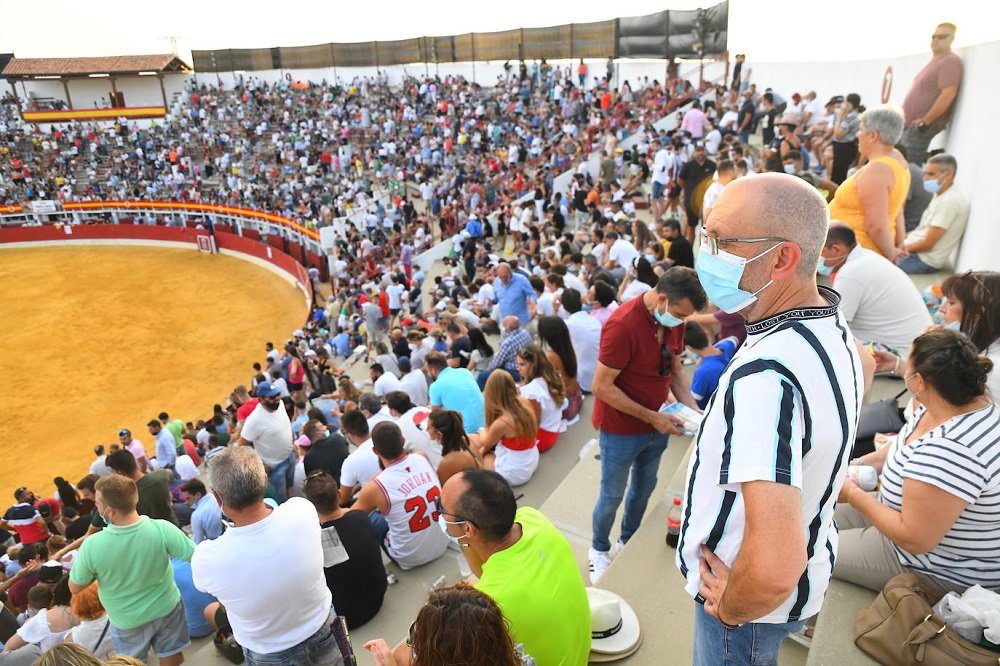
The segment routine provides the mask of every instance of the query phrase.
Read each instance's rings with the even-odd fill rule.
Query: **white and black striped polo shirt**
[[[829,306],[793,309],[747,325],[748,337],[721,377],[719,387],[708,404],[687,473],[681,534],[676,563],[687,580],[686,590],[695,598],[700,587],[699,560],[703,543],[731,567],[742,546],[745,517],[741,483],[762,480],[791,485],[800,488],[808,565],[792,595],[780,606],[755,622],[782,623],[807,618],[819,611],[832,572],[837,545],[833,512],[855,436],[864,385],[859,355],[848,326],[837,308],[839,297],[833,290],[819,287]]]
[[[912,424],[905,425],[888,453],[881,479],[880,501],[901,512],[903,479],[911,479],[930,484],[969,503],[939,544],[927,553],[915,555],[896,547],[900,562],[907,568],[968,587],[977,584],[989,589],[1000,589],[1000,407],[991,401],[986,407],[952,418],[907,445],[903,444],[926,410],[921,406],[915,413]]]

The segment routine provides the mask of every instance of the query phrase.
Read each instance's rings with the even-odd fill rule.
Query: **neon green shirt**
[[[141,516],[138,522],[125,526],[110,525],[100,532],[92,535],[83,544],[70,571],[70,580],[79,585],[88,585],[96,579],[99,583],[99,596],[112,624],[121,629],[131,629],[165,616],[174,609],[180,599],[180,593],[174,581],[170,559],[171,555],[189,562],[194,551],[194,543],[177,527],[166,521]]]
[[[483,574],[476,587],[496,601],[509,623],[514,643],[524,643],[525,653],[536,659],[538,666],[580,666],[587,664],[591,643],[591,623],[588,599],[580,572],[568,543],[555,527],[536,508],[524,507],[516,511],[515,522],[521,525],[522,535],[516,544],[491,556],[483,565]]]

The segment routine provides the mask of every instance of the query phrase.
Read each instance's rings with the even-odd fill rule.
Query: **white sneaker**
[[[592,585],[596,585],[597,581],[606,570],[611,562],[611,558],[608,552],[598,551],[590,547],[588,555],[589,557],[589,564],[590,580]]]
[[[626,544],[620,538],[615,544],[612,550],[612,559],[620,553],[625,548]]]

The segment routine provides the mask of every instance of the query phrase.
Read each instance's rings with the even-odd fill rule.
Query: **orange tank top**
[[[892,171],[894,179],[888,198],[888,218],[891,230],[895,229],[895,220],[904,205],[910,183],[909,167],[900,164],[888,154],[871,160],[869,164],[855,172],[839,187],[833,200],[830,204],[830,212],[831,220],[837,220],[850,226],[855,233],[858,244],[876,252],[881,252],[869,234],[857,187],[856,179],[870,164],[879,163],[887,164]],[[901,239],[895,239],[896,243]]]

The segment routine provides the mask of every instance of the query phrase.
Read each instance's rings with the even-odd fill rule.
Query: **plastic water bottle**
[[[682,512],[681,505],[683,500],[679,497],[675,497],[667,519],[667,525],[666,544],[672,548],[676,548],[678,543],[682,519]]]
[[[445,575],[440,575],[431,585],[431,589],[436,590],[445,587],[447,579]]]
[[[847,477],[865,491],[872,491],[876,489],[878,484],[878,472],[874,467],[862,465],[853,465],[848,467]]]

